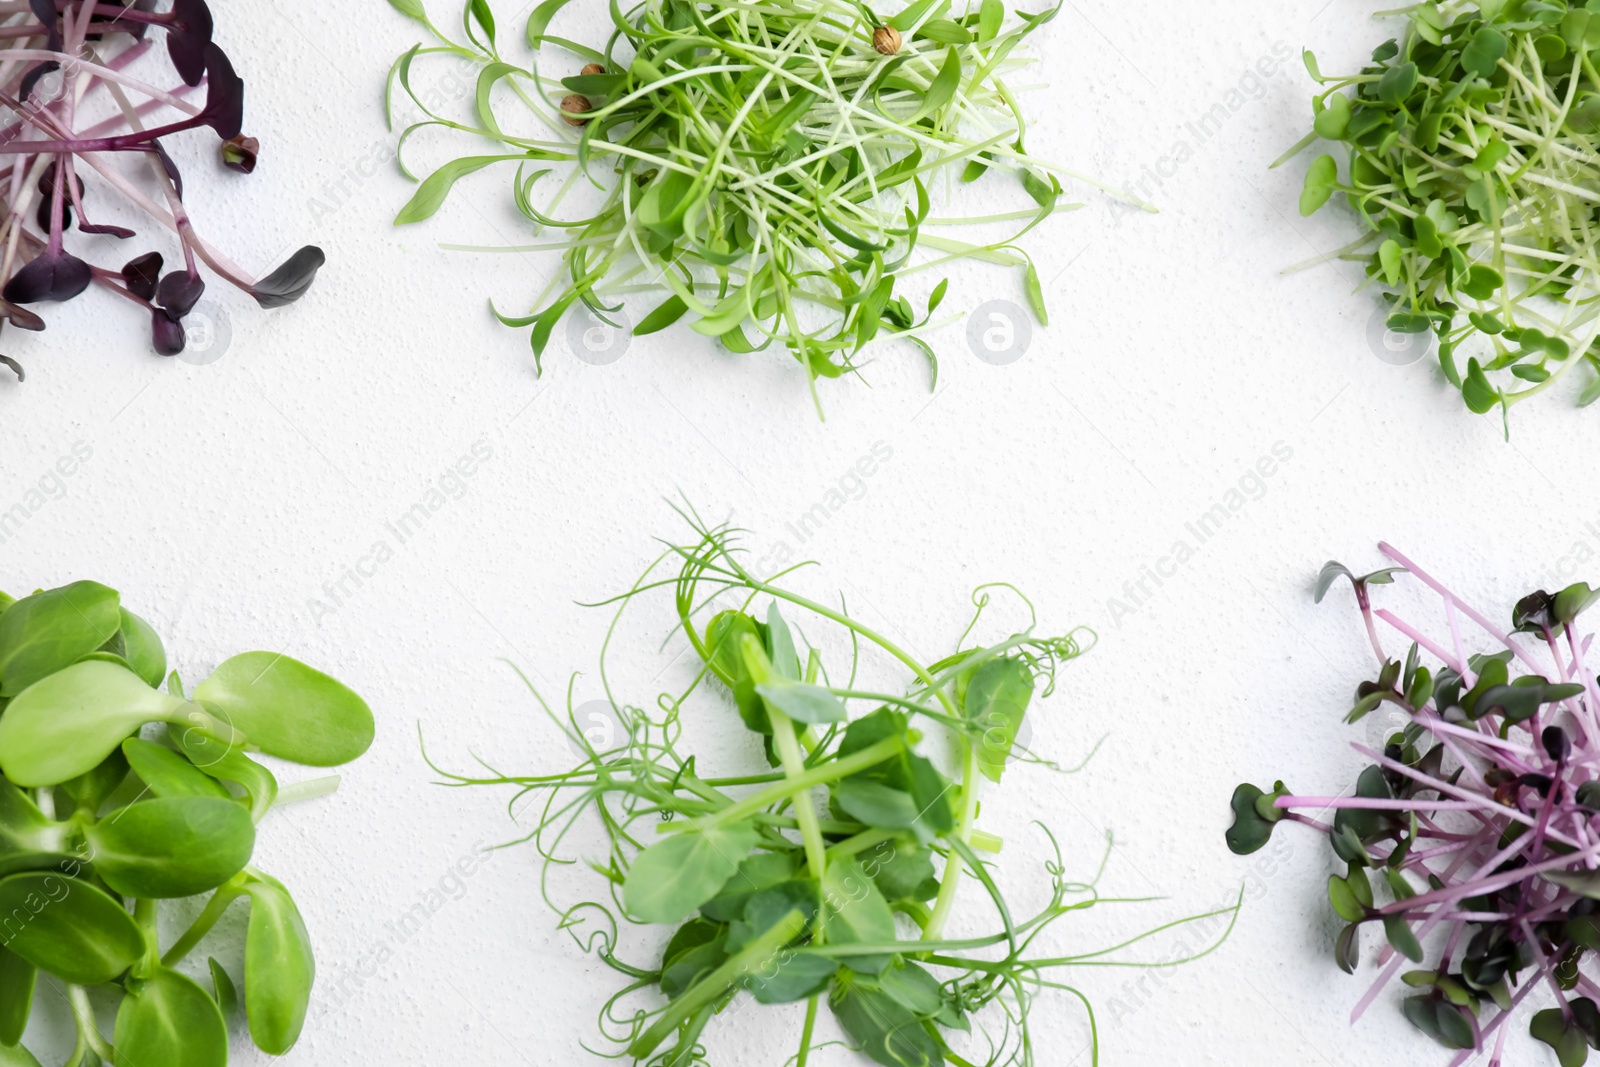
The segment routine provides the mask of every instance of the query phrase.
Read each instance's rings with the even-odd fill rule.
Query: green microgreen
[[[488,166],[516,164],[512,199],[534,235],[550,239],[498,251],[559,251],[563,264],[523,316],[494,313],[508,326],[529,327],[537,365],[562,317],[586,307],[602,321],[639,335],[659,331],[682,319],[733,353],[751,353],[778,341],[802,364],[816,400],[815,381],[859,370],[858,352],[880,335],[904,338],[920,348],[937,379],[937,357],[923,338],[946,292],[945,280],[934,285],[920,317],[896,285],[908,275],[967,258],[1017,268],[1042,319],[1043,303],[1032,261],[1014,243],[1064,205],[1059,176],[1080,177],[1027,153],[1023,110],[1005,78],[1030,64],[1017,47],[1060,9],[1031,14],[988,0],[953,9],[951,0],[917,0],[887,20],[850,0],[797,0],[758,5],[740,0],[647,0],[627,9],[611,5],[611,34],[598,49],[548,32],[568,0],[544,0],[525,25],[534,58],[525,68],[502,57],[486,0],[468,2],[459,42],[429,22],[421,0],[390,0],[426,28],[437,43],[408,50],[390,70],[391,122],[395,82],[427,116],[404,130],[400,147],[428,127],[485,138],[496,150],[458,158],[429,173],[395,221],[412,224],[434,215],[460,178]],[[936,216],[929,186],[934,174],[970,183],[994,173],[1009,175],[1019,186],[1016,207],[972,218]],[[469,61],[478,70],[471,123],[442,115],[412,84],[417,64],[429,60]],[[967,241],[933,231],[963,224],[1002,226],[1019,225],[1002,239]],[[653,293],[648,311],[628,319],[624,298]]]
[[[1051,695],[1060,668],[1083,652],[1087,631],[1042,637],[1027,601],[1028,627],[984,643],[974,637],[999,587],[980,587],[973,619],[949,656],[929,663],[848,612],[798,593],[786,580],[794,568],[767,579],[746,569],[734,528],[709,526],[687,512],[694,540],[668,546],[625,595],[604,602],[617,610],[599,661],[601,683],[622,728],[608,743],[586,734],[569,686],[564,714],[534,696],[582,759],[560,773],[461,775],[439,770],[447,785],[514,787],[510,810],[533,807],[538,824],[526,835],[544,859],[541,892],[572,937],[627,979],[600,1010],[600,1026],[619,1058],[656,1065],[706,1064],[705,1032],[713,1019],[756,1006],[805,1004],[795,1065],[804,1067],[823,1043],[815,1030],[824,1001],[851,1047],[885,1067],[1040,1063],[1029,1020],[1041,992],[1063,991],[1085,1007],[1095,1064],[1100,1043],[1090,1002],[1061,974],[1074,968],[1147,966],[1124,951],[1185,923],[1237,914],[1237,905],[1177,921],[1110,946],[1059,952],[1057,921],[1120,901],[1097,888],[1109,853],[1081,857],[1095,873],[1085,881],[1071,879],[1057,839],[1041,822],[1049,884],[1042,906],[1024,914],[999,887],[1001,838],[977,825],[983,784],[1035,769],[1066,771],[1028,750],[1024,725],[1034,701]],[[629,651],[624,665],[614,662],[623,613],[671,595],[673,628],[692,654],[683,684],[643,704],[621,699],[617,677],[651,661]],[[562,904],[572,846],[606,886],[602,897]],[[666,927],[643,962],[628,962],[619,939],[623,922]],[[899,693],[877,692],[863,677],[883,671],[908,679]],[[731,738],[739,754],[724,774],[726,756],[690,741]],[[945,740],[958,774],[949,778],[926,752]],[[830,672],[825,648],[847,661]],[[1177,961],[1208,955],[1220,940]],[[956,916],[961,937],[945,932]]]
[[[1374,50],[1371,63],[1353,76],[1325,76],[1309,50],[1305,65],[1323,89],[1313,99],[1314,128],[1279,164],[1321,138],[1345,145],[1345,175],[1331,154],[1318,156],[1307,171],[1300,202],[1301,215],[1310,215],[1340,192],[1365,225],[1366,235],[1339,250],[1338,257],[1364,263],[1367,276],[1389,301],[1388,330],[1436,335],[1438,359],[1444,376],[1473,413],[1502,412],[1567,380],[1581,366],[1588,370],[1578,400],[1585,405],[1600,397],[1600,246],[1600,155],[1600,80],[1595,50],[1600,47],[1600,4],[1555,0],[1419,3],[1404,9],[1404,34]]]
[[[188,697],[153,627],[123,607],[116,589],[82,580],[17,600],[0,595],[0,1064],[39,1067],[32,1053],[20,1043],[29,1024],[41,972],[63,982],[77,1037],[65,1067],[164,1065],[227,1067],[229,1026],[241,1008],[254,1044],[272,1056],[286,1055],[300,1037],[315,977],[309,935],[295,902],[283,884],[251,864],[259,823],[274,806],[330,793],[339,780],[329,776],[280,787],[272,772],[245,753],[258,751],[307,766],[333,766],[363,755],[373,739],[374,719],[365,702],[343,684],[287,656],[256,651],[228,659]],[[223,966],[211,958],[209,990],[178,968],[235,901],[249,899],[242,999]],[[168,902],[211,894],[187,930],[163,951],[159,940],[161,915]],[[109,1041],[97,1026],[90,989],[117,997],[114,1033]]]

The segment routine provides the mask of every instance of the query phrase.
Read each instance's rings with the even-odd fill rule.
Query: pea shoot
[[[1308,168],[1300,202],[1301,215],[1311,215],[1340,192],[1362,221],[1366,234],[1338,251],[1340,257],[1365,264],[1366,275],[1391,304],[1386,326],[1401,333],[1435,333],[1441,371],[1474,414],[1500,410],[1508,428],[1511,407],[1556,387],[1586,367],[1577,401],[1585,406],[1600,398],[1599,256],[1595,234],[1600,202],[1600,75],[1594,59],[1600,44],[1600,11],[1592,4],[1554,0],[1419,3],[1404,9],[1405,32],[1374,50],[1371,63],[1353,76],[1325,76],[1308,50],[1305,65],[1323,90],[1313,98],[1314,129],[1274,167],[1321,138],[1344,144],[1347,166],[1342,179],[1334,155],[1319,155]]]
[[[1379,747],[1351,744],[1368,761],[1352,792],[1338,796],[1296,796],[1280,781],[1268,792],[1246,783],[1236,789],[1227,845],[1241,855],[1260,849],[1280,824],[1294,822],[1325,834],[1346,872],[1329,876],[1328,902],[1345,925],[1334,942],[1334,960],[1345,973],[1356,973],[1365,941],[1378,931],[1377,977],[1355,1006],[1355,1020],[1396,977],[1413,992],[1403,1001],[1404,1014],[1420,1031],[1458,1054],[1449,1062],[1457,1067],[1492,1047],[1491,1064],[1499,1064],[1511,1020],[1531,993],[1555,994],[1556,1006],[1530,1014],[1530,1034],[1553,1048],[1562,1067],[1580,1067],[1600,1044],[1600,986],[1591,963],[1600,945],[1600,854],[1595,831],[1600,808],[1600,686],[1588,658],[1592,636],[1577,633],[1578,616],[1600,599],[1600,592],[1580,582],[1554,594],[1537,590],[1515,604],[1508,633],[1386,543],[1379,548],[1393,566],[1359,577],[1336,562],[1325,565],[1315,591],[1318,601],[1342,578],[1350,582],[1379,666],[1377,677],[1359,684],[1347,721],[1354,723],[1384,708],[1398,712],[1403,722]],[[1388,609],[1372,609],[1372,590],[1406,572],[1442,598],[1444,619],[1434,637]],[[1404,660],[1390,657],[1379,634],[1379,622],[1410,643]],[[1316,816],[1331,809],[1331,824]]]
[[[617,612],[600,659],[600,678],[623,726],[610,742],[586,734],[569,688],[564,713],[535,698],[582,758],[563,774],[469,776],[440,771],[448,785],[513,787],[512,807],[537,810],[537,825],[527,834],[545,861],[541,892],[578,944],[624,976],[624,985],[600,1009],[600,1026],[624,1060],[665,1066],[708,1062],[702,1039],[716,1017],[792,1003],[799,1067],[825,1044],[816,1029],[824,1003],[851,1046],[884,1067],[1041,1063],[1029,1022],[1040,993],[1064,992],[1086,1009],[1096,1064],[1099,1044],[1090,1002],[1059,973],[1076,967],[1144,966],[1123,951],[1191,921],[1236,915],[1237,906],[1177,921],[1117,944],[1058,953],[1057,921],[1117,902],[1096,888],[1108,855],[1087,857],[1089,881],[1071,879],[1055,837],[1038,823],[1050,850],[1047,900],[1032,914],[1017,912],[1000,887],[1000,838],[978,826],[981,787],[1029,769],[1067,771],[1026,748],[1024,725],[1033,700],[1051,695],[1060,669],[1084,651],[1085,631],[1043,637],[1024,598],[1028,627],[993,640],[976,637],[993,598],[1011,587],[983,586],[973,596],[977,611],[952,654],[929,664],[846,610],[805,597],[777,577],[759,578],[742,563],[737,529],[709,526],[688,512],[694,539],[667,549],[625,594],[608,602]],[[671,596],[673,625],[692,651],[692,680],[643,704],[625,702],[616,690],[614,654],[623,614]],[[606,885],[599,898],[561,904],[566,869],[581,859]],[[620,939],[623,923],[663,927],[652,955],[632,963]],[[723,757],[694,752],[690,737],[730,737],[747,739],[728,774],[718,773]],[[948,740],[960,772],[951,780],[926,753],[935,740]],[[884,666],[908,679],[902,692],[879,691],[862,678]],[[850,651],[842,672],[828,670],[823,647]],[[958,912],[961,937],[945,932]],[[629,655],[627,673],[649,662]],[[1181,956],[1204,957],[1216,944]]]
[[[465,41],[451,39],[430,22],[421,0],[390,0],[427,29],[436,43],[406,51],[391,70],[390,93],[396,83],[427,116],[403,131],[401,147],[423,129],[442,128],[497,142],[505,151],[460,157],[427,175],[395,221],[414,224],[435,214],[459,179],[484,167],[516,164],[512,199],[540,243],[474,251],[559,252],[563,264],[524,316],[494,312],[508,327],[529,327],[536,366],[563,316],[585,307],[603,322],[644,336],[688,317],[692,329],[737,354],[780,343],[803,365],[817,406],[816,380],[859,371],[858,353],[878,336],[899,337],[920,348],[937,380],[937,359],[924,337],[946,292],[945,280],[934,285],[921,317],[897,287],[902,278],[967,258],[1021,269],[1029,302],[1042,323],[1047,315],[1033,259],[1015,242],[1065,205],[1059,176],[1080,177],[1026,152],[1024,111],[1005,78],[1029,64],[1018,47],[1060,9],[1031,14],[992,0],[954,9],[950,0],[918,0],[887,18],[848,0],[789,0],[775,5],[734,0],[649,0],[613,12],[614,29],[600,48],[552,34],[548,28],[569,0],[544,0],[525,24],[534,62],[525,68],[502,57],[487,0],[468,0],[463,16]],[[975,217],[935,215],[929,185],[936,173],[972,183],[992,172],[1017,182],[1017,207]],[[416,66],[430,60],[468,61],[478,67],[472,122],[440,114],[412,84]],[[967,241],[935,231],[955,226],[1010,226],[1016,230],[997,240]],[[635,320],[624,315],[626,303],[650,293],[655,304]]]
[[[17,600],[0,593],[0,1064],[39,1067],[23,1045],[41,973],[62,984],[77,1036],[66,1067],[181,1065],[185,1067],[226,1067],[229,1021],[242,1010],[253,1042],[271,1056],[282,1056],[297,1044],[309,1005],[315,969],[307,928],[287,887],[251,863],[258,826],[274,806],[330,793],[339,780],[328,776],[281,787],[273,773],[246,753],[254,750],[312,767],[335,766],[362,756],[373,739],[373,716],[359,696],[332,678],[280,653],[251,652],[227,659],[188,696],[153,627],[124,607],[115,589],[84,580]],[[248,900],[242,995],[223,965],[209,959],[209,989],[178,968],[234,903]],[[158,924],[165,902],[211,894],[187,930],[163,951]],[[91,989],[120,997],[110,1041],[96,1025]]]

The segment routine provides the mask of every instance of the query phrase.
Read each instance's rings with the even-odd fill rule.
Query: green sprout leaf
[[[1316,159],[1308,170],[1304,182],[1299,205],[1300,214],[1304,217],[1309,216],[1326,204],[1338,186],[1337,164],[1332,156],[1324,154]]]
[[[25,921],[6,931],[4,947],[25,961],[68,982],[83,985],[96,985],[114,980],[145,953],[145,936],[121,903],[93,885],[52,872],[24,872],[0,878],[0,914],[25,917]]]
[[[365,702],[348,687],[325,674],[287,656],[266,652],[251,652],[231,657],[195,689],[194,699],[243,732],[263,752],[309,766],[333,766],[352,761],[366,752],[374,737],[374,717]]]
[[[226,1067],[228,1047],[227,1028],[215,1001],[191,978],[166,968],[158,968],[151,976],[131,982],[117,1015],[114,1040],[120,1062],[161,1064],[171,1067]]]
[[[128,896],[161,899],[193,896],[214,889],[242,870],[253,853],[256,832],[247,809],[231,799],[197,796],[146,799],[116,811],[87,829],[86,835],[93,850],[96,872],[113,889]]]
[[[678,923],[717,895],[718,890],[735,874],[739,864],[754,848],[759,837],[748,823],[717,826],[675,834],[646,848],[630,865],[624,885],[624,901],[630,914],[644,922]]]
[[[112,639],[122,627],[118,592],[96,582],[82,581],[20,599],[0,616],[0,697],[14,697],[31,685],[91,654]]]

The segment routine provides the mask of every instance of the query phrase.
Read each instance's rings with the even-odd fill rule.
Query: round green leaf
[[[1300,199],[1299,208],[1301,216],[1309,216],[1322,207],[1330,198],[1338,185],[1337,165],[1332,156],[1324,154],[1318,157],[1311,165],[1307,172]]]
[[[750,825],[743,823],[674,834],[646,849],[632,862],[624,884],[624,902],[629,913],[644,922],[677,923],[716,896],[719,889],[735,874],[738,865],[754,848],[760,837]]]
[[[769,706],[782,712],[793,720],[804,723],[815,724],[846,721],[849,715],[841,701],[827,688],[807,683],[791,681],[775,681],[757,686],[756,690]]]
[[[1379,99],[1388,106],[1396,108],[1400,107],[1415,88],[1418,80],[1418,69],[1416,64],[1408,61],[1389,68],[1380,79],[1378,85]]]
[[[230,658],[195,689],[194,698],[241,731],[263,752],[306,765],[331,766],[355,760],[369,748],[374,736],[374,719],[368,706],[357,694],[336,680],[288,656],[267,652],[250,652]]]
[[[114,890],[133,897],[164,899],[188,897],[216,888],[244,868],[252,855],[256,832],[248,810],[233,799],[187,796],[144,800],[114,812],[85,831],[99,876]]]
[[[277,781],[269,770],[232,746],[196,730],[176,730],[172,735],[192,764],[204,774],[219,781],[239,783],[248,795],[253,820],[259,824],[273,805],[278,791]]]
[[[302,917],[285,886],[273,879],[255,875],[245,886],[251,900],[246,943],[245,968],[245,1004],[250,1033],[255,1044],[270,1055],[283,1056],[294,1046],[303,1028],[315,975],[315,967],[308,933]]]
[[[132,1065],[160,1065],[164,1067],[226,1067],[228,1044],[226,1025],[215,1002],[197,982],[177,972],[161,967],[148,979],[129,983],[128,993],[118,1011],[114,1033],[117,1062]]]
[[[157,797],[179,797],[192,796],[231,799],[231,795],[220,783],[199,769],[185,757],[161,745],[138,738],[130,738],[122,744],[122,751],[132,769]]]
[[[896,940],[893,912],[877,886],[854,859],[843,859],[829,864],[824,874],[823,885],[824,918],[823,925],[827,942],[831,944],[882,944]],[[866,973],[879,973],[890,963],[890,956],[848,956],[842,960],[847,968]]]
[[[100,647],[117,634],[121,625],[118,592],[96,582],[83,581],[35,594],[16,602],[0,616],[0,696],[15,696],[36,682],[72,664]]]
[[[876,1063],[893,1067],[938,1067],[945,1062],[941,1049],[914,1014],[893,998],[859,980],[837,981],[829,999],[829,1005],[841,1027],[864,1054]]]
[[[919,817],[919,808],[909,794],[886,784],[858,776],[850,776],[835,785],[834,798],[841,809],[853,818],[872,828],[888,830],[910,829]]]
[[[93,885],[55,873],[27,872],[0,878],[0,943],[28,962],[68,982],[81,985],[94,985],[112,981],[142,956],[146,947],[143,934],[123,905]]]
[[[1468,72],[1484,78],[1490,77],[1507,48],[1507,40],[1501,32],[1491,26],[1485,25],[1478,30],[1461,55],[1461,64]]]
[[[167,671],[167,657],[159,636],[145,620],[122,607],[120,611],[121,631],[124,647],[122,655],[138,676],[152,687],[159,687],[165,678]]]
[[[15,1046],[21,1039],[30,1015],[37,982],[37,969],[32,964],[6,949],[0,946],[0,1053],[7,1046]],[[0,1054],[0,1066],[8,1062]]]
[[[105,660],[87,660],[55,672],[14,698],[0,717],[0,772],[19,786],[34,787],[59,784],[94,769],[128,737],[146,723],[159,720],[181,722],[186,702],[152,688],[125,667]]]
[[[1034,689],[1033,674],[1019,657],[1000,657],[983,664],[974,674],[965,691],[963,712],[981,731],[977,743],[980,771],[993,782],[999,782],[1010,758],[1015,739],[1025,717]]]
[[[1327,100],[1323,110],[1314,118],[1314,127],[1318,136],[1331,140],[1339,140],[1343,138],[1347,129],[1351,115],[1350,99],[1342,93],[1333,93]]]

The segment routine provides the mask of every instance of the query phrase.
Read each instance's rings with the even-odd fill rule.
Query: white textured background
[[[247,127],[265,146],[253,179],[215,173],[188,138],[189,201],[204,233],[256,270],[307,240],[326,247],[330,262],[304,302],[271,315],[213,285],[209,314],[226,322],[223,358],[203,367],[152,356],[139,317],[100,293],[50,312],[48,334],[4,336],[31,379],[0,383],[0,512],[22,503],[27,520],[0,544],[0,586],[16,594],[86,576],[110,582],[167,637],[175,665],[195,681],[226,655],[253,647],[279,648],[348,680],[375,706],[380,737],[335,797],[288,810],[266,824],[257,861],[295,889],[315,937],[325,1004],[287,1064],[577,1063],[613,976],[552,928],[528,849],[500,853],[458,884],[448,877],[457,860],[514,834],[500,793],[436,788],[418,751],[419,725],[436,760],[466,770],[474,750],[513,770],[550,770],[568,755],[501,657],[558,692],[572,670],[591,672],[608,615],[573,604],[621,590],[677,521],[662,499],[681,492],[712,517],[735,516],[763,552],[786,547],[822,562],[813,587],[838,591],[932,659],[960,634],[972,585],[1010,579],[1034,595],[1047,629],[1094,626],[1100,645],[1064,673],[1061,694],[1037,711],[1034,748],[1069,763],[1106,738],[1094,762],[1070,779],[1018,771],[988,797],[986,822],[1014,830],[1006,880],[1026,895],[1043,856],[1023,844],[1030,817],[1059,828],[1074,871],[1092,872],[1102,831],[1116,834],[1105,890],[1171,900],[1075,919],[1057,940],[1066,952],[1219,903],[1249,887],[1238,931],[1208,960],[1166,972],[1085,971],[1074,976],[1099,1005],[1104,1065],[1443,1063],[1386,998],[1353,1030],[1346,1017],[1365,985],[1336,971],[1323,882],[1334,860],[1321,840],[1288,832],[1252,863],[1223,847],[1231,787],[1282,775],[1304,792],[1345,788],[1359,765],[1340,717],[1369,660],[1349,594],[1313,608],[1309,584],[1325,558],[1376,567],[1376,540],[1388,537],[1500,617],[1534,584],[1596,577],[1600,520],[1586,461],[1600,444],[1596,415],[1554,398],[1519,409],[1508,445],[1495,418],[1471,419],[1429,360],[1402,368],[1377,359],[1368,337],[1374,302],[1336,267],[1280,277],[1280,269],[1354,236],[1348,212],[1294,213],[1303,162],[1269,173],[1266,165],[1307,128],[1310,85],[1297,51],[1311,45],[1329,70],[1347,70],[1389,33],[1355,0],[1072,2],[1037,39],[1049,85],[1029,95],[1035,152],[1149,193],[1162,214],[1134,217],[1080,188],[1087,209],[1052,221],[1032,238],[1053,315],[1020,361],[1000,367],[975,359],[959,323],[933,336],[944,370],[932,397],[920,357],[888,344],[861,383],[821,383],[829,421],[819,424],[787,356],[728,357],[683,328],[633,342],[622,361],[599,367],[574,360],[559,333],[536,380],[525,335],[492,322],[485,298],[519,310],[555,266],[549,259],[446,254],[435,243],[517,241],[505,173],[480,174],[430,224],[396,231],[388,223],[412,188],[394,170],[380,96],[386,67],[418,34],[380,0],[363,4],[217,3],[218,35],[247,81]],[[712,1028],[715,1063],[781,1063],[799,1030],[799,1008]],[[1137,604],[1125,588],[1187,536],[1185,525],[1239,487],[1249,503]],[[417,535],[400,545],[387,528],[475,447],[492,453]],[[1043,1064],[1088,1064],[1081,1016],[1061,997],[1037,1014]],[[1022,299],[1016,274],[990,269],[959,273],[944,308],[964,313],[989,298]],[[803,545],[785,526],[843,485],[850,499]],[[444,902],[411,937],[397,936],[399,919],[442,885]],[[77,445],[93,457],[57,486],[47,475]],[[857,484],[849,472],[876,444],[893,454]],[[1291,456],[1257,483],[1247,477],[1273,451]],[[459,25],[457,5],[429,0],[440,25]],[[516,39],[522,19],[499,3],[503,38]],[[419,164],[445,159],[441,145],[419,143]],[[1221,106],[1211,134],[1188,128]],[[855,1062],[836,1049],[813,1062]]]

